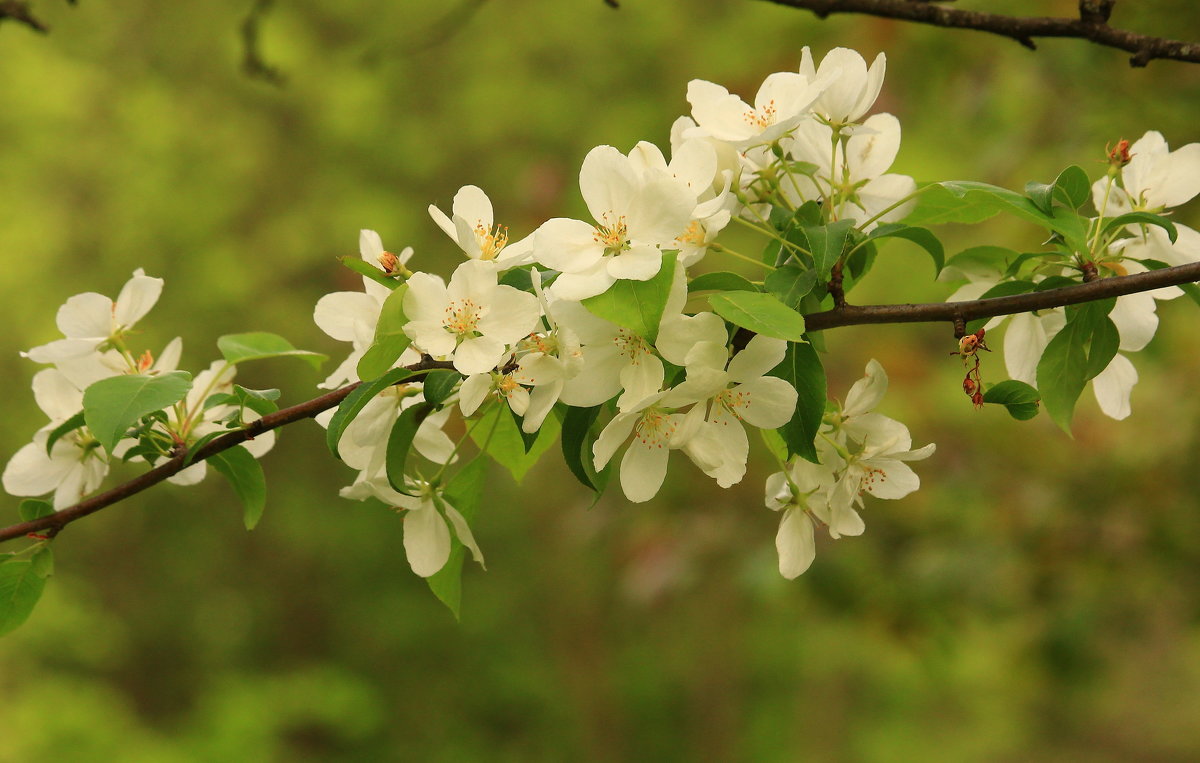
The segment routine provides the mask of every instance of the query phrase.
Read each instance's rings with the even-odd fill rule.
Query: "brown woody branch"
[[[806,331],[816,331],[850,325],[931,322],[965,323],[972,320],[1060,307],[1200,281],[1200,262],[1136,274],[1096,280],[1071,286],[1010,296],[955,302],[866,306],[846,305],[826,311],[805,316]]]
[[[46,33],[50,30],[45,24],[33,16],[28,3],[21,0],[0,0],[0,22],[10,19],[22,24],[40,33]]]
[[[294,406],[276,411],[248,424],[244,429],[237,430],[207,443],[188,459],[189,452],[184,449],[173,455],[171,459],[130,481],[47,516],[0,529],[0,542],[22,537],[32,533],[55,535],[70,523],[134,495],[172,476],[193,463],[201,461],[271,430],[311,417],[336,406],[360,384],[354,383]],[[413,371],[425,371],[454,368],[451,363],[426,358],[406,368]],[[401,382],[408,383],[421,380],[424,374],[414,374]]]
[[[1057,17],[1017,17],[979,11],[965,10],[917,0],[766,0],[776,4],[809,10],[822,19],[834,13],[855,13],[914,22],[946,28],[972,29],[1010,38],[1031,49],[1036,49],[1034,38],[1056,37],[1081,39],[1131,53],[1130,66],[1143,67],[1152,59],[1169,59],[1200,64],[1200,43],[1189,42],[1148,36],[1110,26],[1107,22],[1116,0],[1079,0],[1079,18]]]
[[[844,305],[828,311],[806,315],[806,330],[815,331],[850,325],[925,322],[949,322],[960,328],[969,320],[1054,308],[1200,281],[1200,262],[1132,275],[1109,278],[1056,289],[1011,296],[958,302],[868,306]],[[185,449],[168,461],[130,481],[51,515],[0,529],[0,543],[35,533],[56,534],[68,524],[136,494],[183,470],[188,453]],[[200,461],[266,432],[303,419],[312,417],[339,404],[359,384],[355,383],[263,417],[238,430],[211,441],[196,452],[189,463]],[[451,363],[426,358],[408,368],[414,372],[453,367]],[[418,376],[407,378],[406,382],[420,380]]]

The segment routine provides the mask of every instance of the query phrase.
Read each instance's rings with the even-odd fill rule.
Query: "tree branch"
[[[1016,17],[978,11],[963,10],[917,0],[766,0],[773,3],[811,11],[822,19],[833,13],[855,13],[914,22],[947,28],[973,29],[1010,38],[1031,49],[1037,49],[1033,38],[1044,37],[1078,38],[1131,53],[1130,66],[1141,67],[1154,59],[1168,59],[1200,64],[1200,44],[1148,36],[1109,26],[1107,21],[1116,0],[1079,0],[1080,18],[1056,17]]]
[[[109,490],[47,516],[0,529],[0,542],[42,532],[55,535],[70,523],[132,496],[170,477],[193,463],[198,462],[271,430],[311,417],[336,406],[360,384],[354,383],[288,408],[282,409],[249,423],[246,427],[210,441],[198,450],[190,462],[186,463],[188,451],[183,449],[166,462],[135,478]],[[438,369],[453,369],[452,363],[427,359],[406,367],[413,371],[428,371]],[[402,383],[410,383],[422,379],[424,374],[416,374],[405,379]]]
[[[959,327],[971,320],[1065,306],[1200,281],[1200,262],[1136,274],[1108,278],[1056,289],[1010,296],[958,302],[867,306],[845,305],[827,311],[805,315],[806,331],[817,331],[850,325],[924,322],[949,322]],[[183,470],[188,453],[185,449],[162,464],[132,480],[51,515],[0,529],[0,542],[23,537],[31,533],[56,534],[70,523],[143,491]],[[355,383],[299,404],[267,415],[238,430],[211,441],[199,449],[190,463],[201,461],[266,432],[315,415],[336,406],[357,387]],[[451,362],[425,359],[406,368],[416,372],[454,368]],[[403,381],[408,383],[424,377],[417,375]],[[735,343],[745,330],[735,334]]]
[[[1200,262],[1130,275],[1107,278],[1065,287],[1010,296],[955,302],[866,306],[849,305],[805,316],[806,331],[816,331],[851,325],[926,322],[958,322],[1065,306],[1200,281]]]
[[[21,0],[0,0],[0,22],[9,19],[19,22],[40,33],[46,33],[50,30],[45,24],[33,16],[28,3]]]

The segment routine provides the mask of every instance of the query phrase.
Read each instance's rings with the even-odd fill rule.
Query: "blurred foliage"
[[[30,622],[0,643],[0,761],[458,760],[1186,760],[1200,755],[1194,720],[1200,713],[1200,500],[1200,404],[1194,304],[1160,303],[1161,336],[1135,360],[1142,374],[1127,422],[1106,421],[1085,397],[1071,442],[1044,416],[1026,424],[969,408],[946,326],[860,327],[829,332],[831,390],[842,395],[871,356],[889,369],[893,390],[882,407],[939,450],[918,468],[925,488],[905,501],[871,503],[864,537],[821,544],[814,568],[792,583],[775,573],[775,515],[762,507],[763,463],[726,492],[682,464],[657,501],[636,507],[611,494],[593,508],[561,464],[539,464],[518,488],[498,469],[476,526],[490,571],[468,570],[461,626],[408,570],[394,514],[336,497],[351,475],[326,456],[316,425],[292,426],[266,461],[270,498],[262,524],[246,534],[233,493],[215,478],[192,490],[165,485],[70,528],[57,542],[57,576]],[[1200,139],[1200,67],[1164,62],[1130,70],[1123,54],[1076,41],[1043,41],[1037,53],[1000,38],[847,16],[828,19],[748,0],[624,0],[616,11],[599,0],[276,3],[261,20],[261,56],[287,77],[281,88],[243,74],[240,26],[256,2],[36,4],[52,34],[0,26],[0,293],[8,319],[0,361],[8,397],[0,438],[5,459],[43,422],[27,388],[35,369],[16,352],[54,338],[53,310],[69,295],[89,289],[113,295],[136,266],[166,279],[165,297],[143,325],[152,348],[181,333],[188,368],[206,366],[219,333],[269,329],[311,350],[342,353],[308,318],[319,295],[356,284],[333,257],[354,252],[359,227],[377,228],[389,247],[415,246],[418,266],[447,272],[458,256],[424,212],[470,182],[484,187],[519,236],[547,217],[581,210],[574,176],[590,146],[665,140],[691,78],[707,78],[749,95],[768,72],[796,68],[802,44],[888,52],[889,74],[877,109],[895,112],[907,133],[896,170],[924,179],[970,178],[1019,188],[1076,162],[1098,175],[1105,144],[1158,128],[1174,147]],[[914,301],[945,298],[917,250],[892,243],[859,300]],[[1192,2],[1118,3],[1114,24],[1184,39],[1200,37]],[[284,388],[284,405],[312,396],[318,376],[294,364],[269,362],[244,372],[250,386]],[[1000,218],[976,229],[944,231],[951,252],[979,242],[1034,247],[1034,230]],[[1012,2],[1012,10],[1072,14],[1075,2]],[[998,352],[985,358],[985,379],[1004,375]],[[1180,218],[1197,224],[1195,203]]]

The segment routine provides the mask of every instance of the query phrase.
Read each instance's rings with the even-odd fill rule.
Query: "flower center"
[[[612,340],[620,353],[629,359],[631,363],[635,365],[639,364],[641,357],[650,354],[649,347],[644,339],[625,328],[621,328]]]
[[[605,213],[602,218],[602,224],[594,227],[593,240],[604,247],[607,253],[615,254],[630,248],[627,229],[626,219],[624,215],[616,216],[613,222],[613,213]]]
[[[474,334],[481,316],[482,308],[470,299],[452,300],[445,310],[444,327],[449,331],[461,337],[466,337]]]
[[[718,404],[723,406],[735,417],[741,421],[743,417],[741,411],[749,406],[750,402],[750,397],[749,393],[742,391],[740,386],[724,390],[717,395],[715,399]]]
[[[686,230],[675,239],[680,245],[689,244],[697,246],[702,246],[705,242],[706,232],[699,220],[692,220],[689,224]]]
[[[668,444],[677,427],[667,412],[657,407],[652,407],[644,411],[634,429],[634,437],[645,446],[661,448]]]
[[[508,237],[507,227],[497,224],[490,229],[484,225],[482,220],[476,222],[474,229],[475,236],[481,252],[480,259],[485,260],[494,260],[507,243]]]
[[[775,123],[777,112],[773,98],[765,106],[760,109],[749,109],[744,114],[744,118],[751,126],[759,128],[761,130],[766,128]]]

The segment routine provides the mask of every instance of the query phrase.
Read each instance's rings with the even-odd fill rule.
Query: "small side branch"
[[[32,15],[28,2],[20,0],[0,0],[0,22],[10,19],[24,25],[37,32],[45,34],[49,31],[49,27]]]
[[[908,21],[946,28],[971,29],[1010,38],[1031,49],[1036,49],[1035,38],[1059,37],[1080,39],[1131,53],[1130,66],[1142,67],[1154,59],[1167,59],[1200,64],[1200,43],[1148,36],[1110,26],[1107,22],[1116,0],[1080,0],[1078,18],[1058,17],[1018,17],[986,12],[960,9],[918,0],[766,0],[772,3],[811,11],[821,19],[835,13],[854,13]]]

